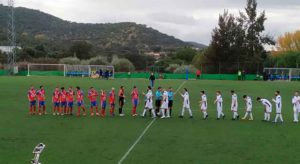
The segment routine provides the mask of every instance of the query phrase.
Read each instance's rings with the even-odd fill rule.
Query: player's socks
[[[152,118],[156,118],[155,110],[153,109],[151,109],[152,114]]]
[[[165,109],[161,109],[161,114],[162,116],[161,117],[162,119],[165,118]]]
[[[132,111],[132,115],[135,116],[136,114],[136,107],[133,107]]]
[[[101,116],[104,117],[105,117],[105,113],[106,115],[105,110],[106,109],[102,109],[101,112]]]
[[[251,112],[250,114],[250,119],[248,120],[253,120],[253,116]]]
[[[146,107],[143,111],[142,115],[140,116],[145,117],[145,115],[147,111]]]
[[[190,117],[193,117],[191,108],[188,109],[188,110]]]
[[[93,108],[90,108],[90,113],[92,117],[94,115],[94,111]]]
[[[207,111],[206,113],[205,111],[206,114],[204,119],[205,121],[208,117]]]
[[[96,116],[100,116],[99,111],[97,106],[96,109]]]
[[[170,118],[170,111],[171,110],[167,109],[166,114],[166,118]]]
[[[119,112],[119,114],[121,114],[121,110],[122,109],[118,108]]]
[[[280,116],[280,121],[283,122],[283,118],[281,113]]]
[[[36,107],[35,105],[33,108],[33,114],[37,114]]]

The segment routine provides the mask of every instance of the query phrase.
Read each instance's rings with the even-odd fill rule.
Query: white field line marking
[[[134,148],[142,138],[144,135],[155,121],[157,119],[153,119],[144,130],[136,140],[133,144],[127,151],[119,161],[118,164],[122,164],[122,163],[127,157]],[[185,80],[179,87],[176,91],[175,94],[177,93],[186,82]]]

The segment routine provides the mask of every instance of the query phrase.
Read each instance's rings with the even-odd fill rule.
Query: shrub
[[[68,64],[73,65],[80,64],[80,59],[79,59],[76,57],[65,57],[67,58],[63,58],[59,60],[59,63],[62,64]]]
[[[192,65],[184,65],[179,67],[173,72],[176,73],[186,73],[186,69],[190,70],[189,71],[189,73],[196,73],[197,69]]]
[[[135,68],[133,64],[127,59],[123,58],[121,59],[115,58],[114,60],[113,58],[112,64],[115,68],[115,71],[120,72],[131,72],[135,70]]]

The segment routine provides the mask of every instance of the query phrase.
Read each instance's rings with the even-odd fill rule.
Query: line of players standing
[[[66,91],[64,87],[60,88],[56,87],[52,95],[53,111],[53,115],[73,115],[73,103],[76,96],[77,108],[77,116],[81,116],[81,111],[83,111],[82,115],[86,116],[86,109],[84,103],[84,92],[77,86],[75,92],[71,86]],[[149,85],[147,88],[147,93],[142,93],[145,97],[145,107],[141,116],[145,117],[148,110],[153,119],[159,115],[162,119],[171,117],[173,105],[173,101],[175,94],[172,88],[166,89],[159,87],[155,93],[155,110],[153,106],[153,96],[152,89]],[[107,97],[109,102],[110,108],[109,112],[111,117],[115,115],[115,90],[113,87],[107,96],[106,92],[107,91],[102,90],[98,93],[95,88],[91,87],[88,93],[88,97],[90,101],[90,116],[95,116],[93,115],[104,117],[106,116]],[[28,98],[30,106],[29,111],[31,115],[37,114],[41,115],[46,114],[45,95],[44,86],[40,86],[40,90],[36,90],[32,85],[28,92]],[[179,93],[183,99],[183,106],[179,117],[183,119],[185,111],[188,111],[190,118],[194,118],[191,110],[188,90],[184,88],[183,93]],[[283,120],[281,112],[282,106],[282,102],[280,94],[280,91],[275,91],[275,99],[272,99],[276,106],[276,115],[274,123],[280,122],[283,123]],[[269,122],[271,118],[272,108],[272,103],[268,100],[263,98],[257,97],[257,99],[264,107],[264,117],[263,121]],[[214,103],[217,107],[217,120],[225,119],[225,115],[223,112],[223,99],[220,91],[217,91]],[[137,107],[139,103],[139,93],[137,87],[134,86],[131,93],[132,105],[132,116],[137,116]],[[243,99],[245,103],[245,114],[243,120],[248,118],[252,121],[253,120],[252,109],[252,100],[250,96],[244,95]],[[294,115],[294,122],[298,122],[298,120],[300,109],[300,99],[299,92],[295,92],[292,100]],[[231,108],[233,115],[232,120],[239,120],[238,107],[238,96],[232,89],[231,93],[232,97]],[[201,91],[200,108],[203,114],[203,119],[208,119],[208,107],[207,98],[205,91]],[[124,117],[123,109],[125,101],[125,91],[123,86],[121,86],[118,93],[119,101],[119,115]],[[100,111],[98,108],[97,100],[100,96]],[[36,100],[38,100],[38,111],[36,111]]]

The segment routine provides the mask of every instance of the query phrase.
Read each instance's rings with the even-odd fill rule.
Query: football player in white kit
[[[292,100],[293,107],[294,117],[294,121],[292,122],[297,123],[298,123],[299,120],[298,120],[300,109],[300,98],[299,93],[297,90],[294,94],[294,96]]]
[[[220,91],[217,91],[216,94],[216,101],[215,99],[214,104],[218,105],[217,106],[217,120],[221,119],[220,118],[221,116],[224,120],[225,118],[225,114],[223,112],[223,101],[222,96]]]
[[[248,115],[249,115],[250,118],[248,119],[251,121],[253,120],[252,109],[252,101],[251,97],[250,97],[246,95],[244,95],[243,98],[245,102],[246,110],[246,112],[243,118],[242,118],[243,120],[247,119]]]
[[[147,93],[146,94],[142,93],[146,96],[146,101],[144,110],[142,114],[142,117],[145,117],[146,112],[149,110],[151,110],[152,114],[152,118],[156,118],[155,110],[153,108],[153,102],[152,98],[153,96],[151,88],[151,86],[148,86],[147,91]]]
[[[257,97],[257,101],[261,102],[264,107],[264,112],[265,110],[264,116],[264,120],[261,121],[264,121],[269,122],[270,120],[272,109],[272,105],[269,100],[260,98],[261,97]]]
[[[280,91],[276,91],[275,94],[276,98],[271,100],[275,103],[276,107],[276,115],[275,119],[273,123],[277,123],[278,119],[280,119],[280,122],[283,123],[283,120],[281,112],[282,108],[282,100],[280,95]]]
[[[201,94],[200,109],[201,110],[203,114],[203,118],[206,120],[208,118],[207,107],[208,107],[207,104],[207,97],[205,93],[205,91],[201,91],[200,94]]]
[[[165,88],[164,90],[163,88],[163,92],[161,106],[160,108],[161,116],[162,119],[166,118],[170,118],[170,111],[168,105],[169,100],[168,99],[168,93]]]
[[[233,118],[231,119],[234,120],[239,119],[238,108],[238,99],[237,95],[234,90],[231,90],[232,100],[231,106],[231,110],[233,114]]]
[[[184,93],[182,94],[181,95],[183,99],[183,107],[181,112],[181,116],[180,114],[179,118],[183,118],[184,116],[185,110],[188,110],[190,117],[191,118],[193,118],[192,112],[190,106],[189,94],[187,89],[185,87],[184,89]]]

